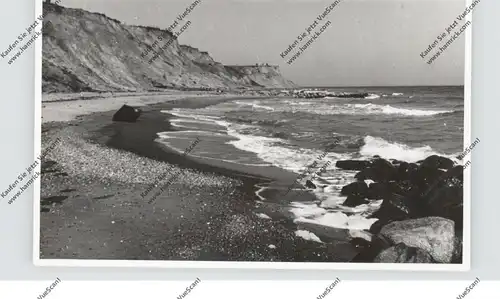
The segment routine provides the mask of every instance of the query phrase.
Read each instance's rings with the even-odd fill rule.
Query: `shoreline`
[[[265,261],[284,261],[347,262],[357,254],[356,248],[346,240],[327,243],[311,242],[295,236],[296,224],[284,216],[274,219],[265,219],[259,216],[259,199],[255,192],[260,184],[270,183],[271,179],[258,172],[250,171],[244,167],[228,169],[218,163],[210,163],[166,150],[155,140],[158,132],[170,130],[169,115],[159,111],[167,107],[197,105],[208,105],[229,99],[231,97],[205,98],[164,102],[143,106],[143,113],[137,123],[120,123],[110,121],[115,110],[102,111],[76,116],[70,121],[48,121],[43,124],[42,141],[61,136],[62,144],[47,156],[42,167],[40,258],[176,260]],[[182,169],[187,173],[178,178],[151,204],[147,203],[148,197],[142,199],[139,194],[148,187],[156,173],[174,169]],[[281,208],[277,208],[276,214],[283,215],[288,213]],[[274,177],[282,177],[286,172],[278,170]]]
[[[136,123],[115,122],[111,120],[115,110],[100,111],[78,116],[72,121],[48,122],[42,125],[42,135],[62,138],[63,153],[54,153],[42,166],[41,257],[72,258],[231,261],[260,261],[373,262],[376,254],[386,254],[386,250],[412,250],[405,247],[390,246],[387,240],[381,247],[377,240],[386,240],[380,232],[385,227],[401,222],[414,223],[428,229],[436,223],[443,226],[447,246],[461,252],[462,232],[459,211],[461,203],[455,202],[454,210],[448,211],[441,206],[449,200],[429,202],[435,211],[422,210],[428,203],[416,203],[419,197],[429,201],[428,191],[421,194],[423,186],[448,170],[450,180],[461,181],[457,173],[461,171],[450,159],[433,155],[415,163],[376,157],[366,161],[344,160],[341,169],[356,170],[355,181],[343,186],[341,194],[348,197],[340,207],[355,207],[383,199],[379,209],[362,220],[371,223],[368,229],[357,228],[358,218],[350,220],[348,212],[345,227],[322,223],[321,217],[332,216],[337,222],[345,219],[336,214],[340,209],[323,207],[310,191],[317,188],[314,184],[306,190],[295,190],[294,203],[287,197],[276,197],[278,190],[295,182],[298,174],[273,166],[251,166],[187,155],[156,141],[160,132],[178,131],[170,123],[173,114],[162,112],[173,108],[200,108],[235,99],[235,97],[198,97],[149,104],[141,107],[143,112]],[[158,175],[165,172],[181,175],[170,180],[166,190],[159,184],[154,188],[155,202],[142,195]],[[432,253],[432,257],[423,253],[418,257],[425,262],[446,261],[458,262],[460,253],[447,253],[445,257]],[[78,246],[61,255],[57,251],[65,237],[76,236]],[[293,218],[298,209],[308,209],[318,205],[315,214],[322,208],[326,213]],[[447,192],[446,186],[439,184],[432,193]],[[93,239],[98,241],[86,251],[80,248]],[[69,221],[57,217],[61,215],[71,216]],[[58,228],[51,227],[50,223],[58,223]],[[453,189],[461,188],[457,182]],[[237,99],[249,99],[244,95]],[[398,174],[403,176],[394,181]],[[414,185],[407,191],[408,184]]]

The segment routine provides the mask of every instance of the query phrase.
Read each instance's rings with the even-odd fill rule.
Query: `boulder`
[[[139,117],[140,116],[142,111],[140,109],[132,107],[127,105],[123,105],[113,116],[112,120],[114,121],[129,122],[136,122]]]
[[[349,207],[355,207],[364,204],[368,203],[370,201],[367,201],[364,197],[357,195],[352,195],[351,193],[343,203],[342,205]]]
[[[341,160],[336,162],[336,167],[341,169],[348,170],[363,170],[369,167],[372,164],[368,161],[356,160]]]
[[[368,231],[369,233],[374,234],[378,234],[383,226],[382,222],[379,220],[377,220],[377,221],[373,223]]]
[[[410,187],[403,183],[397,182],[383,182],[381,183],[374,183],[370,184],[366,194],[368,199],[382,199],[390,197],[393,193],[401,195],[407,195]]]
[[[423,218],[392,222],[384,226],[381,230],[379,234],[383,236],[394,244],[404,243],[406,246],[419,248],[429,253],[432,258],[437,262],[444,263],[451,263],[456,244],[455,238],[454,221],[439,217],[427,217]]]
[[[356,174],[355,178],[359,180],[363,180],[370,179],[376,182],[383,182],[395,180],[397,177],[397,168],[393,164],[386,160],[381,158],[377,158],[371,162],[371,166],[363,170]]]
[[[418,168],[418,164],[412,163],[403,162],[398,165],[395,177],[395,180],[398,181],[412,180],[417,172]]]
[[[367,184],[363,181],[357,181],[343,187],[341,190],[341,195],[358,195],[363,197],[367,194],[368,188]]]
[[[458,264],[462,264],[463,256],[463,231],[459,230],[456,230],[455,233],[455,240],[454,238],[455,244],[455,249],[453,253],[453,257],[451,262],[454,263]]]
[[[372,263],[379,253],[388,248],[391,247],[391,243],[384,237],[379,235],[374,235],[371,242],[362,242],[364,246],[360,248],[359,253],[355,256],[351,262],[366,263]]]
[[[413,210],[414,210],[412,203],[406,198],[402,196],[395,194],[389,194],[383,201],[379,209],[367,218],[376,218],[380,221],[380,225],[385,225],[390,222],[399,220],[403,220],[418,216]]]
[[[406,164],[408,163],[400,160],[394,159],[390,159],[390,161],[393,165],[397,166],[401,164],[402,163],[406,163]]]
[[[433,189],[424,199],[427,203],[429,209],[428,214],[434,216],[438,216],[449,219],[453,220],[458,230],[463,227],[463,188],[456,186],[441,186]]]
[[[371,179],[371,169],[369,168],[365,168],[367,169],[362,170],[355,175],[355,178],[359,181],[364,181],[370,179]]]
[[[437,168],[426,166],[422,164],[418,168],[414,174],[410,178],[413,184],[415,184],[419,189],[423,190],[427,190],[431,188],[440,182],[444,177],[446,172],[443,170]]]
[[[453,183],[456,184],[459,182],[462,183],[463,183],[463,171],[464,167],[462,165],[458,165],[450,169],[446,172],[446,179],[450,179],[458,182],[455,182]]]
[[[457,229],[462,229],[463,225],[463,166],[457,166],[447,171],[447,172],[438,183],[436,183],[423,195],[421,199],[426,205],[429,216],[438,216],[453,220]]]
[[[390,181],[395,179],[396,178],[397,170],[395,166],[393,164],[386,160],[381,158],[379,158],[372,161],[372,164],[370,168],[371,170],[371,175],[373,176],[371,179],[377,182],[384,181]]]
[[[306,187],[310,189],[316,189],[316,185],[312,182],[313,181],[307,180],[305,184]]]
[[[454,162],[451,159],[444,157],[436,155],[431,155],[422,161],[421,166],[423,166],[438,169],[450,169],[454,166]]]
[[[400,243],[395,246],[386,249],[381,252],[375,257],[374,262],[379,263],[435,263],[429,253],[424,250],[419,248],[406,246],[404,243]]]

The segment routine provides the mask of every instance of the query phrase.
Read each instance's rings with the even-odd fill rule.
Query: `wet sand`
[[[357,249],[346,240],[331,240],[327,243],[308,241],[295,236],[296,227],[282,206],[261,202],[255,194],[257,184],[284,183],[296,176],[285,171],[271,167],[253,169],[182,156],[155,142],[157,132],[172,130],[166,114],[159,111],[175,107],[197,108],[228,99],[219,97],[186,99],[141,107],[144,111],[137,123],[120,123],[110,121],[115,110],[93,113],[76,117],[72,115],[70,121],[48,122],[43,124],[42,143],[43,148],[58,136],[63,140],[47,157],[42,166],[41,190],[41,232],[40,257],[44,259],[94,259],[242,261],[348,262],[356,255]],[[140,195],[158,175],[165,172],[176,173],[180,170],[182,174],[151,203]],[[258,217],[264,207],[271,220]],[[70,106],[76,103],[64,102]]]

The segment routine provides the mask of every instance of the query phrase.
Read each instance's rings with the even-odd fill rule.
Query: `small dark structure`
[[[113,116],[112,120],[115,121],[130,122],[134,122],[138,119],[141,114],[141,109],[135,108],[127,105],[123,105]]]

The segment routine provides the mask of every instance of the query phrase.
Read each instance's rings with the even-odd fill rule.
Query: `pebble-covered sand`
[[[155,181],[159,176],[167,173],[166,179],[172,174],[178,173],[181,169],[171,164],[154,160],[125,151],[107,147],[87,141],[70,127],[57,130],[49,140],[55,140],[55,138],[60,138],[60,145],[46,156],[46,160],[54,160],[71,176],[76,176],[92,180],[98,179],[104,181],[141,184],[148,185]],[[190,186],[207,187],[221,187],[228,184],[232,184],[236,185],[241,182],[233,179],[213,174],[209,174],[189,169],[182,169],[182,175],[177,176],[176,183]]]
[[[42,162],[40,214],[40,258],[48,259],[184,260],[227,261],[313,261],[346,262],[353,258],[355,251],[348,242],[319,243],[294,236],[295,225],[283,217],[263,217],[255,193],[256,178],[242,177],[227,171],[221,173],[201,168],[182,166],[106,145],[106,143],[92,138],[100,127],[109,125],[111,119],[107,116],[94,118],[90,114],[69,122],[52,122],[42,125],[42,148],[47,148],[55,139],[60,138],[58,145],[46,155]],[[175,173],[182,171],[165,190],[158,195],[152,203],[147,200],[160,189],[155,187],[144,199],[140,194],[164,172]],[[66,102],[72,115],[77,111],[78,102]],[[133,128],[140,129],[141,123],[136,123]],[[48,107],[59,103],[47,103]],[[169,174],[163,181],[170,179]]]

